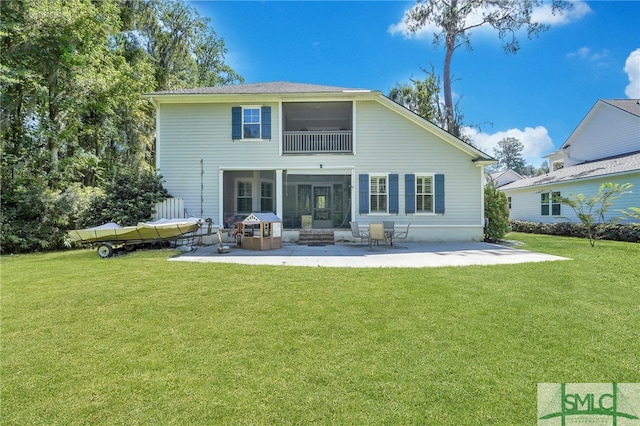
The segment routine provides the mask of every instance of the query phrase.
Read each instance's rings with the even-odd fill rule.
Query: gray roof
[[[254,212],[247,216],[241,223],[248,224],[253,224],[261,222],[283,222],[278,216],[273,213],[269,212]]]
[[[371,90],[339,87],[309,84],[285,82],[270,82],[268,83],[257,83],[237,85],[222,86],[180,89],[149,93],[148,95],[192,94],[268,94],[301,93],[333,93],[356,92],[371,92]]]
[[[633,171],[640,171],[640,151],[597,161],[589,162],[567,167],[542,175],[516,181],[502,187],[501,190],[509,190],[560,183],[570,181],[597,177]]]
[[[612,99],[610,100],[602,100],[602,102],[606,103],[623,110],[636,116],[640,116],[640,99]]]

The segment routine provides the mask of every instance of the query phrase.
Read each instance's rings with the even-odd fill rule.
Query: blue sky
[[[491,30],[479,29],[471,32],[472,52],[460,49],[454,53],[452,68],[454,96],[459,97],[465,123],[476,126],[467,130],[474,142],[489,155],[498,141],[509,136],[517,137],[525,146],[524,155],[530,165],[539,166],[545,156],[563,143],[598,99],[640,98],[640,1],[575,1],[571,12],[560,17],[551,15],[544,9],[536,10],[534,17],[551,25],[550,30],[530,40],[524,34],[519,37],[521,48],[516,55],[504,54],[497,34]],[[191,1],[199,13],[210,18],[212,27],[225,42],[227,49],[226,62],[248,82],[286,81],[378,90],[385,94],[398,82],[405,83],[411,78],[424,78],[421,68],[433,69],[441,75],[444,48],[433,46],[431,32],[409,35],[403,29],[403,16],[416,2],[410,1]]]

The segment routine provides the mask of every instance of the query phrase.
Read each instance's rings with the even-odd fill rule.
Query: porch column
[[[223,191],[224,187],[224,170],[220,169],[219,172],[219,179],[218,184],[219,182],[218,197],[218,209],[219,207],[218,217],[217,228],[224,227],[224,207],[223,203],[224,197]],[[215,220],[213,224],[216,224]]]
[[[279,169],[280,170],[276,170],[276,181],[275,185],[276,191],[275,190],[276,202],[276,214],[279,218],[283,219],[283,170]]]
[[[351,195],[351,221],[356,221],[356,201],[358,194],[359,189],[356,185],[356,178],[355,167],[351,169],[351,189],[350,187]]]

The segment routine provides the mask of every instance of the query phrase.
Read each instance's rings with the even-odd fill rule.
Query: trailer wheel
[[[109,243],[102,243],[98,246],[97,251],[99,257],[103,258],[107,258],[112,256],[113,252],[113,248],[111,244]]]

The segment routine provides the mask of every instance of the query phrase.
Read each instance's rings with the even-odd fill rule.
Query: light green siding
[[[352,174],[355,186],[352,190],[354,218],[362,224],[384,220],[393,220],[400,224],[411,222],[413,235],[421,240],[482,239],[482,192],[483,182],[482,169],[472,162],[474,156],[448,142],[406,116],[375,100],[359,100],[354,103],[354,154],[280,155],[281,131],[280,102],[208,103],[161,103],[158,108],[158,130],[157,163],[158,173],[164,177],[166,187],[173,196],[183,198],[188,215],[212,218],[215,224],[220,224],[220,171],[285,170],[284,174]],[[358,174],[399,174],[399,215],[358,215]],[[445,215],[427,215],[405,214],[404,174],[445,174]],[[271,106],[272,139],[257,141],[233,141],[231,135],[231,108],[244,105]]]

